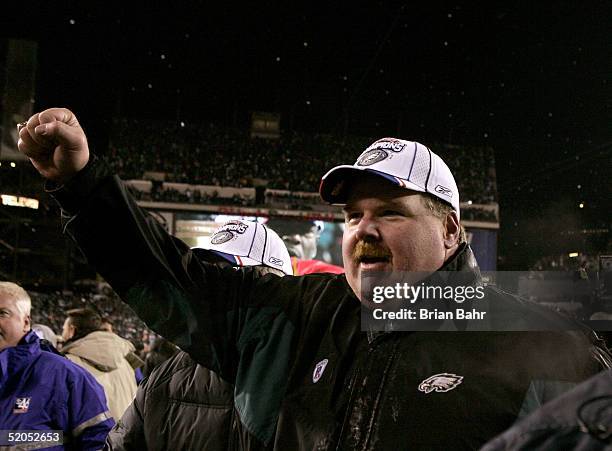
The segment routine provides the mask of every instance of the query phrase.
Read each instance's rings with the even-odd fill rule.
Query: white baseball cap
[[[293,271],[290,256],[283,241],[276,232],[262,224],[256,222],[237,220],[232,220],[225,223],[214,232],[209,245],[205,249],[212,251],[229,261],[233,266],[252,266],[263,265],[280,270],[288,275],[292,275]]]
[[[453,207],[459,217],[460,213],[459,202],[459,192],[454,178],[450,170],[443,160],[428,148],[420,143],[393,138],[383,138],[370,145],[358,158],[354,165],[342,165],[335,167],[326,173],[322,178],[319,191],[322,199],[330,204],[339,205],[345,205],[348,195],[347,182],[359,176],[359,171],[365,171],[382,177],[401,187],[418,192],[430,193]]]

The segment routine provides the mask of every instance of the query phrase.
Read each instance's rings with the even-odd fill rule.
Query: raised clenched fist
[[[33,115],[25,124],[20,124],[18,147],[20,151],[26,155],[41,175],[50,180],[60,183],[66,182],[85,166],[89,159],[89,150],[86,136],[76,117],[70,110],[62,108],[52,108]]]

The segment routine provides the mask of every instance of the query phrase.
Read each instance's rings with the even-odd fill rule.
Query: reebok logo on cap
[[[447,196],[452,197],[452,190],[441,185],[437,185],[435,188],[435,191],[439,193]]]

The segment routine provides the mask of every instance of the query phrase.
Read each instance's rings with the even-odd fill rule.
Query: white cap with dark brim
[[[222,257],[234,266],[254,266],[263,265],[280,270],[287,275],[293,275],[293,270],[289,254],[284,243],[276,232],[262,224],[256,222],[237,220],[233,220],[225,223],[215,231],[211,237],[210,244],[204,248]]]
[[[454,177],[445,162],[437,155],[428,148],[420,143],[393,138],[383,138],[370,145],[359,157],[354,165],[342,165],[335,167],[326,173],[322,178],[319,191],[321,197],[324,201],[334,205],[345,205],[349,194],[349,182],[365,172],[379,176],[397,185],[416,192],[429,193],[452,206],[458,216],[460,215],[459,198],[459,192]]]

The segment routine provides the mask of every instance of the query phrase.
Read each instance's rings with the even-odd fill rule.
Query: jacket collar
[[[470,246],[466,243],[462,243],[454,254],[439,270],[428,277],[430,282],[466,285],[482,285],[482,277],[474,254]],[[372,343],[377,338],[394,331],[391,330],[385,331],[378,331],[368,330],[367,335],[368,343]]]
[[[34,331],[30,330],[20,341],[17,346],[7,348],[0,352],[0,387],[4,386],[12,375],[17,374],[28,365],[40,354],[41,350],[40,340]]]
[[[482,276],[477,262],[471,247],[466,243],[462,243],[456,252],[435,274],[436,278],[440,278],[448,282],[458,284],[460,279],[462,285],[480,285],[482,282]]]

